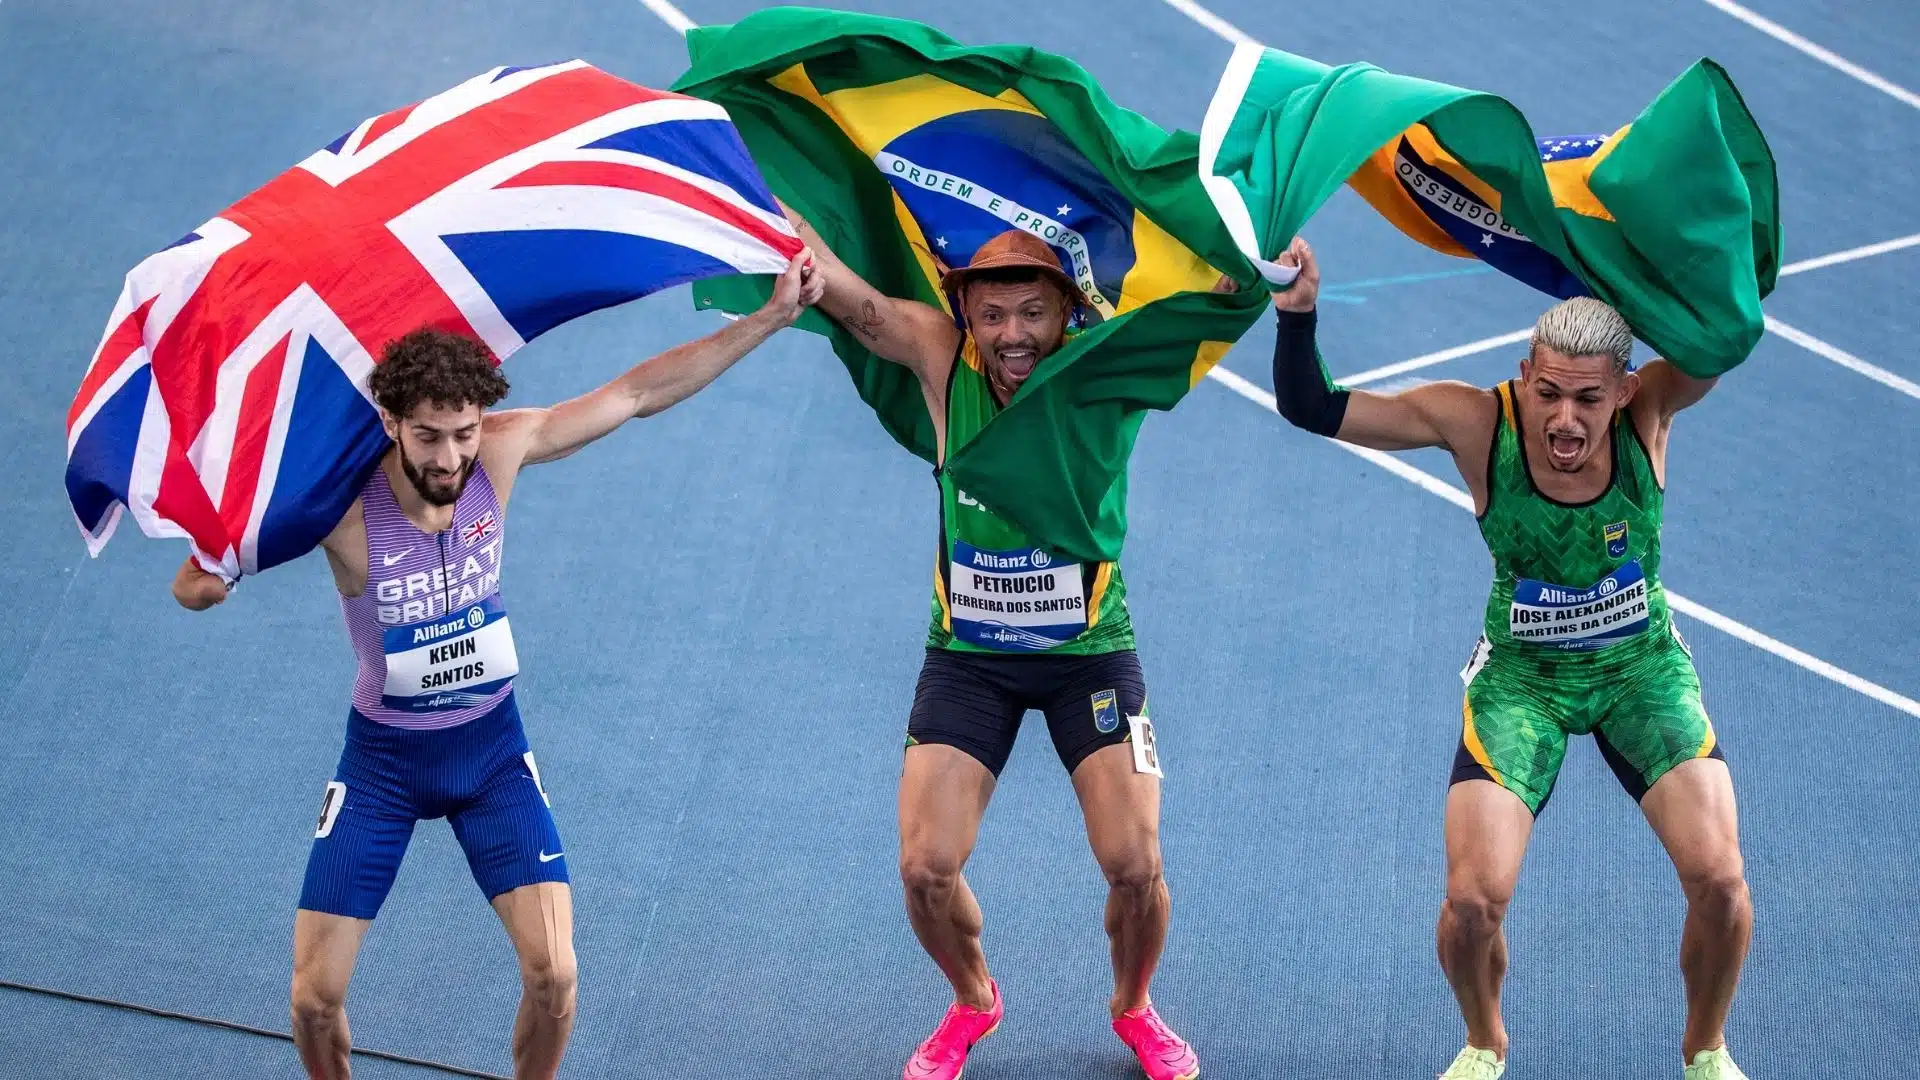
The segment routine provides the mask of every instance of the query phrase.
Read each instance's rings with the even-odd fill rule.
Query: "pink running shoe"
[[[985,1011],[957,1002],[951,1005],[935,1030],[915,1051],[903,1069],[903,1080],[960,1080],[969,1051],[975,1044],[996,1030],[1004,1014],[1004,1006],[997,983],[990,980],[993,996],[991,1007]]]
[[[1197,1080],[1199,1073],[1198,1059],[1190,1046],[1170,1029],[1150,1003],[1123,1013],[1112,1021],[1113,1032],[1134,1052],[1149,1080]]]

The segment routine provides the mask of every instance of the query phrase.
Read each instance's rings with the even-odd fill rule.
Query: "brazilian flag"
[[[1254,267],[1237,249],[1199,181],[1197,137],[1164,130],[1110,101],[1084,70],[1069,60],[1026,46],[965,47],[922,23],[805,8],[773,8],[730,26],[695,29],[687,36],[692,65],[674,89],[724,105],[774,192],[809,220],[838,257],[884,293],[952,310],[937,283],[946,267],[965,265],[984,241],[1010,228],[1045,239],[1091,301],[1085,324],[1038,367],[1005,408],[970,441],[948,448],[946,467],[968,493],[1057,553],[1082,561],[1115,561],[1125,536],[1126,466],[1145,410],[1172,408],[1253,322],[1268,300]],[[936,457],[934,430],[915,375],[868,352],[857,336],[815,311],[799,325],[828,336],[863,397],[898,443],[931,463]],[[695,288],[697,304],[744,313],[765,299],[765,277],[711,279]],[[1236,289],[1213,291],[1224,275]]]
[[[1237,243],[1278,284],[1270,260],[1343,181],[1403,232],[1437,252],[1477,259],[1555,298],[1592,295],[1618,308],[1641,338],[1691,376],[1714,377],[1744,360],[1763,332],[1761,300],[1772,291],[1782,260],[1775,161],[1762,133],[1724,69],[1701,59],[1664,90],[1633,122],[1612,132],[1538,138],[1515,106],[1493,95],[1394,74],[1361,62],[1335,68],[1277,50],[1242,44],[1229,63],[1201,129],[1203,177]]]

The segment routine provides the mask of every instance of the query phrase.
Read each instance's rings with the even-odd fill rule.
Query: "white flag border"
[[[1267,50],[1257,43],[1245,42],[1236,46],[1204,116],[1200,134],[1198,170],[1201,181],[1235,244],[1255,265],[1270,284],[1283,287],[1292,284],[1299,272],[1299,267],[1282,265],[1262,257],[1250,214],[1239,190],[1232,181],[1215,173],[1214,167],[1232,121],[1242,104],[1260,60]]]

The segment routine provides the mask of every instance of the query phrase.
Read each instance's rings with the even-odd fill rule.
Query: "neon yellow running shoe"
[[[1684,1074],[1685,1080],[1749,1080],[1733,1061],[1728,1050],[1724,1047],[1702,1051],[1695,1055],[1692,1063],[1686,1066]]]
[[[1494,1051],[1467,1046],[1461,1050],[1447,1070],[1439,1076],[1439,1080],[1499,1080],[1505,1070],[1505,1062],[1496,1056]],[[1686,1080],[1697,1080],[1690,1071]]]

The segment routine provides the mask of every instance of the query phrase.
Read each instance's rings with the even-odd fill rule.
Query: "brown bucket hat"
[[[1075,280],[1063,270],[1052,248],[1041,238],[1023,230],[1011,229],[992,237],[978,249],[967,266],[950,269],[943,276],[940,283],[943,290],[951,294],[957,292],[973,274],[983,271],[1012,268],[1032,268],[1046,276],[1063,290],[1073,305],[1085,307],[1089,302]]]

